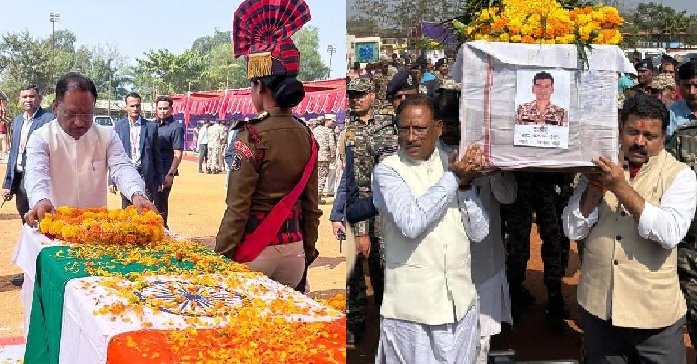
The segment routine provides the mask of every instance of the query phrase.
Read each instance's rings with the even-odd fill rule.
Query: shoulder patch
[[[233,150],[248,159],[252,159],[252,158],[254,154],[251,150],[246,144],[239,140],[235,140],[234,144],[233,145]]]

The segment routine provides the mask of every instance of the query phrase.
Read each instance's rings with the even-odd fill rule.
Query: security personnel
[[[402,70],[397,72],[387,86],[386,95],[387,99],[390,101],[392,106],[391,110],[393,114],[399,106],[402,100],[403,100],[410,95],[415,95],[419,93],[419,86],[417,78],[411,71]]]
[[[526,277],[527,264],[530,257],[530,239],[533,211],[540,235],[543,241],[541,252],[544,268],[544,283],[548,291],[547,311],[547,321],[551,329],[556,333],[562,333],[564,325],[563,319],[568,316],[562,294],[561,287],[563,272],[563,265],[562,254],[563,250],[562,231],[559,222],[561,211],[557,213],[556,202],[557,197],[556,188],[559,179],[554,173],[534,172],[516,172],[515,176],[518,189],[517,200],[512,204],[501,204],[502,220],[505,224],[507,256],[507,275],[511,300],[511,307],[514,321],[518,322],[534,299],[523,283]]]
[[[263,272],[272,279],[300,290],[305,290],[304,279],[307,267],[319,255],[315,247],[321,213],[318,207],[317,145],[305,124],[293,116],[291,109],[302,101],[304,94],[303,84],[296,79],[299,69],[299,52],[289,37],[310,19],[309,9],[303,0],[283,0],[281,4],[292,16],[278,20],[275,12],[255,11],[279,5],[277,0],[244,0],[236,11],[233,20],[233,49],[235,56],[246,55],[247,75],[251,83],[251,99],[259,114],[258,118],[237,124],[238,135],[234,143],[231,169],[226,200],[227,206],[217,235],[215,250],[237,261],[246,263],[255,271]],[[269,22],[277,25],[286,38],[277,39],[268,28]]]
[[[678,69],[678,78],[684,99],[671,108],[671,119],[670,124],[678,126],[666,149],[679,161],[688,164],[693,170],[697,170],[697,119],[695,115],[697,96],[697,63],[685,63]],[[690,338],[693,343],[697,342],[697,219],[693,219],[684,240],[678,245],[678,272],[681,288],[685,297],[687,305],[686,324]]]
[[[652,60],[647,58],[647,59],[642,60],[635,63],[634,66],[638,74],[638,84],[624,91],[625,99],[630,99],[638,93],[648,94],[650,95],[652,90],[651,88],[651,84],[653,80],[653,65]]]
[[[353,157],[349,162],[346,158],[347,151],[352,155],[352,149],[347,146],[354,146],[356,136],[365,134],[364,128],[371,122],[375,100],[375,93],[370,78],[362,77],[350,80],[347,84],[347,94],[349,101],[349,106],[345,132],[339,142],[338,149],[342,153],[345,166],[344,171],[332,212],[334,222],[339,217],[345,222],[346,195],[347,177],[346,173],[353,170],[355,164]],[[365,314],[367,302],[366,291],[366,285],[362,260],[357,260],[347,280],[347,343],[354,344],[360,342],[365,328]],[[356,250],[358,255],[369,255],[364,253],[368,251],[369,244],[365,246],[365,241],[361,240],[361,245]],[[355,179],[355,173],[351,177]]]

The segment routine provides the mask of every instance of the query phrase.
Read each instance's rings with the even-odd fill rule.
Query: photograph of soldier
[[[535,98],[535,100],[525,103],[518,103],[517,111],[516,124],[529,125],[543,125],[568,126],[568,93],[557,98],[566,100],[566,104],[561,106],[551,103],[552,96],[555,91],[555,84],[553,75],[545,71],[534,74],[531,91]],[[524,83],[520,76],[526,74],[520,71],[518,81],[520,85]]]

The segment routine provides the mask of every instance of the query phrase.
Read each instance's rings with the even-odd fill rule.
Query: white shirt
[[[694,172],[690,169],[685,169],[677,174],[673,182],[663,195],[659,207],[646,201],[638,223],[638,233],[643,238],[657,242],[666,249],[673,249],[683,239],[687,232],[695,213],[695,205],[697,201],[697,179]],[[587,177],[582,176],[569,202],[562,215],[564,231],[568,238],[578,240],[587,237],[592,227],[598,220],[598,207],[594,208],[587,218],[583,216],[580,210],[580,200],[588,185]]]
[[[19,152],[18,150],[16,169],[19,173],[24,171],[23,165],[25,160],[25,156],[24,154],[28,140],[29,132],[33,124],[34,118],[39,109],[37,109],[29,118],[26,112],[23,115],[24,120],[22,125],[20,137]]]
[[[131,158],[132,162],[136,167],[140,166],[141,162],[140,137],[143,121],[140,115],[135,122],[131,122],[130,118],[126,118],[129,124],[130,139],[131,151]]]
[[[407,238],[415,239],[422,234],[436,221],[442,216],[452,198],[458,198],[459,204],[467,234],[471,241],[477,242],[482,241],[489,233],[489,224],[488,215],[483,211],[480,199],[472,189],[458,194],[459,183],[456,176],[450,171],[445,172],[438,182],[430,188],[422,196],[414,196],[409,186],[396,171],[380,163],[374,170],[373,185],[373,199],[376,209],[387,212],[393,217],[396,224]],[[391,198],[386,199],[383,194],[386,190],[390,192]]]
[[[197,147],[201,145],[208,144],[207,132],[208,126],[209,125],[204,125],[199,129],[197,137]]]
[[[33,133],[27,144],[27,160],[31,162],[27,164],[24,181],[30,208],[43,199],[51,199],[51,183],[60,183],[60,181],[51,181],[49,167],[49,144],[39,133]],[[116,132],[112,129],[107,151],[107,165],[111,179],[122,193],[130,198],[135,192],[145,193],[145,183],[131,163]],[[104,194],[107,193],[105,184]]]

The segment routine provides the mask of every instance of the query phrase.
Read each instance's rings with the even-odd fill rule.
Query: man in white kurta
[[[433,120],[433,107],[425,96],[420,95],[404,101],[399,110],[399,138],[400,150],[397,154],[387,158],[375,168],[373,180],[374,204],[381,214],[386,254],[385,290],[381,311],[380,343],[376,363],[471,363],[475,360],[479,334],[477,325],[478,315],[476,291],[471,279],[470,241],[481,241],[489,233],[488,221],[475,192],[468,187],[481,165],[481,152],[476,148],[470,148],[463,159],[456,160],[436,145],[442,130],[441,122]],[[458,196],[458,190],[461,186],[468,191]]]
[[[472,267],[472,279],[477,291],[479,302],[479,316],[480,344],[477,356],[477,364],[486,364],[488,360],[491,336],[500,334],[502,322],[514,323],[511,316],[511,305],[505,267],[506,255],[501,228],[500,203],[509,204],[515,202],[517,194],[517,185],[513,173],[498,171],[476,178],[472,184],[489,218],[489,235],[480,243],[471,245]],[[436,98],[437,116],[443,122],[443,132],[440,139],[440,147],[449,153],[457,149],[461,138],[459,116],[459,96],[460,86],[450,79],[451,82],[442,82]]]
[[[140,211],[144,208],[157,210],[144,196],[145,189],[144,182],[126,154],[121,142],[113,129],[93,124],[94,107],[97,94],[92,81],[78,74],[69,73],[58,81],[56,90],[57,110],[57,118],[31,136],[26,147],[27,159],[25,170],[25,185],[31,209],[28,213],[28,223],[32,225],[42,218],[44,214],[60,206],[67,206],[80,208],[99,207],[106,207],[107,203],[108,172],[120,190]]]

